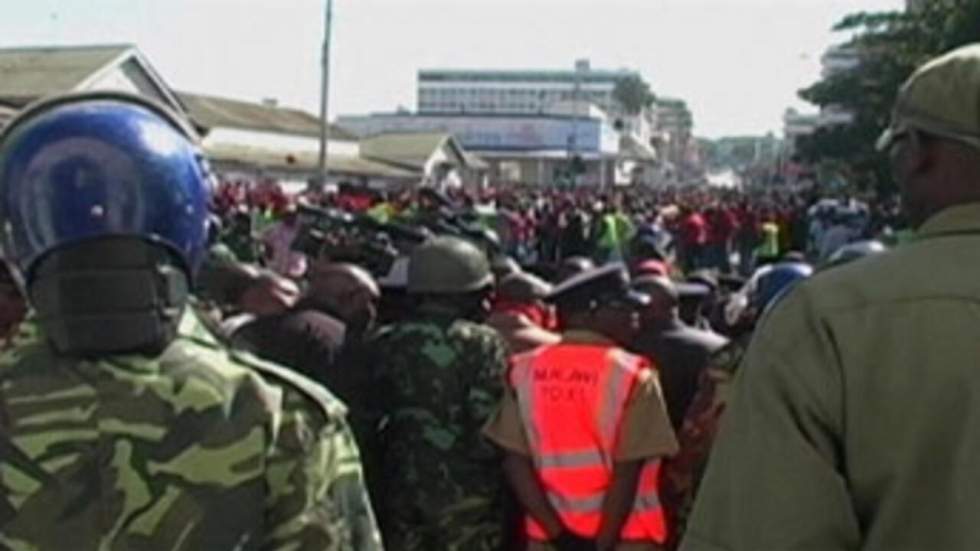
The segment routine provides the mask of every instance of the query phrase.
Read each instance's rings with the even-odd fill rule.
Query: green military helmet
[[[454,237],[440,236],[418,246],[412,251],[408,268],[408,292],[412,294],[457,294],[474,292],[493,284],[493,277],[487,257],[481,250],[466,240]]]

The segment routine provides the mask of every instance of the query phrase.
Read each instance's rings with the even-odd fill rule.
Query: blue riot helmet
[[[161,105],[139,97],[113,93],[95,93],[59,97],[30,106],[8,125],[0,137],[0,219],[3,223],[5,252],[29,280],[33,266],[43,255],[64,246],[105,236],[138,236],[170,248],[186,266],[187,273],[194,273],[203,257],[207,235],[207,210],[210,192],[209,177],[192,130],[179,117]]]
[[[753,277],[750,281],[752,287],[748,295],[749,306],[760,316],[764,311],[774,304],[777,299],[784,294],[795,284],[813,274],[813,268],[808,264],[801,262],[782,262],[765,267],[769,269],[759,272],[758,277]]]
[[[179,116],[153,101],[120,93],[92,93],[57,97],[36,103],[23,111],[0,133],[0,221],[5,255],[19,269],[43,332],[59,352],[86,356],[122,352],[157,353],[173,340],[188,299],[191,279],[206,250],[210,178],[192,130]]]

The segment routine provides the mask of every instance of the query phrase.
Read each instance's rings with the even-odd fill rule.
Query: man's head
[[[903,203],[911,223],[917,227],[933,215],[949,207],[980,201],[980,44],[958,49],[931,61],[917,70],[902,87],[893,112],[891,125],[877,142],[879,150],[888,153],[894,176],[902,192]]]
[[[375,280],[365,269],[352,264],[336,263],[316,267],[311,274],[307,296],[312,302],[325,308],[329,314],[339,317],[347,325],[349,334],[363,334],[373,326],[377,317],[377,309],[381,296],[380,288]]]
[[[4,251],[23,276],[29,299],[51,343],[64,354],[95,355],[128,352],[157,353],[174,339],[190,290],[190,281],[205,255],[211,178],[197,144],[197,136],[184,120],[161,105],[144,98],[117,93],[103,92],[50,98],[26,108],[0,133],[0,225],[3,229]]]
[[[270,270],[252,270],[246,271],[247,282],[242,290],[237,302],[238,308],[243,312],[261,317],[281,314],[295,305],[301,292],[295,282]]]
[[[629,276],[625,267],[619,264],[613,264],[584,272],[567,280],[552,291],[549,300],[557,306],[561,326],[565,330],[586,330],[605,335],[623,346],[630,343],[639,329],[639,310],[649,304],[649,297],[630,289]]]
[[[546,303],[546,298],[552,291],[552,286],[540,278],[530,273],[522,272],[507,276],[498,282],[495,309],[499,311],[510,311],[523,314],[540,327],[551,328],[554,323],[554,316],[550,305]]]
[[[644,276],[633,281],[633,289],[650,297],[650,304],[640,311],[641,324],[644,329],[656,331],[665,329],[676,323],[679,319],[679,294],[673,281],[666,276]]]
[[[487,256],[478,248],[466,240],[454,237],[440,236],[414,247],[409,259],[407,279],[407,292],[424,303],[450,309],[462,317],[479,318],[489,313],[494,280]]]

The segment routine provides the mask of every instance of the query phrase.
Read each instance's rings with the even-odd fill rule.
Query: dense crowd
[[[515,187],[379,190],[349,184],[290,195],[275,181],[225,181],[213,188],[195,147],[193,131],[150,101],[129,96],[100,94],[49,100],[27,110],[0,135],[0,204],[6,261],[0,291],[4,351],[0,360],[0,548],[63,550],[65,528],[83,549],[281,549],[609,551],[835,549],[968,549],[977,542],[968,485],[977,448],[969,407],[974,384],[977,205],[980,201],[980,118],[964,122],[963,109],[976,116],[980,50],[969,48],[933,62],[913,76],[880,148],[891,155],[903,199],[807,189],[619,189]],[[917,495],[929,503],[919,520]]]

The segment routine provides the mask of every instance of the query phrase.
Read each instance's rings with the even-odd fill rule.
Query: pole
[[[573,161],[578,152],[577,136],[578,128],[578,112],[581,83],[582,69],[576,63],[572,105],[572,130],[568,145],[568,174],[572,187],[577,187],[579,176],[575,171],[575,167]]]
[[[320,118],[320,137],[317,182],[317,186],[321,191],[328,181],[329,171],[327,164],[329,133],[329,106],[328,102],[330,78],[330,48],[332,25],[333,0],[326,0],[324,38],[322,50],[322,72]]]

